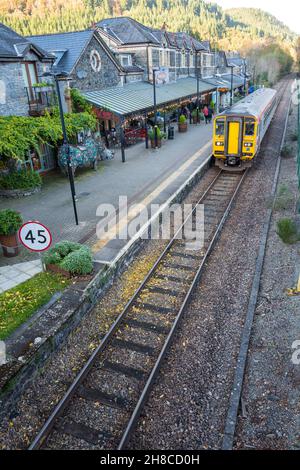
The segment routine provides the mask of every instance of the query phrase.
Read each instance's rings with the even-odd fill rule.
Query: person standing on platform
[[[209,118],[208,119],[209,114],[209,110],[207,106],[205,106],[203,110],[204,118],[205,118],[205,122],[207,125]]]

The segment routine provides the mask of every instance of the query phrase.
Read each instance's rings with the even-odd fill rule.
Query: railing
[[[55,105],[56,99],[56,95],[53,86],[37,86],[35,87],[25,87],[26,92],[27,94],[29,110],[29,114],[34,116],[37,115],[37,116],[41,115],[48,109]]]

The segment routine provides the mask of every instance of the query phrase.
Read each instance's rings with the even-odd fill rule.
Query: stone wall
[[[17,63],[0,62],[0,116],[16,115],[23,116],[28,114],[28,101],[20,63],[16,62]]]
[[[100,90],[108,87],[112,87],[118,85],[120,81],[119,70],[94,36],[81,57],[73,72],[71,86],[77,88],[82,91],[87,91]],[[93,70],[90,61],[90,55],[93,50],[95,50],[99,53],[101,60],[101,67],[98,72]]]

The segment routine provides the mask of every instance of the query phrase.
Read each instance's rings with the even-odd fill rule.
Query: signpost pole
[[[76,203],[76,199],[74,179],[73,170],[72,170],[70,154],[70,148],[67,136],[64,117],[64,113],[62,108],[62,104],[59,84],[58,77],[55,75],[54,77],[56,85],[60,117],[63,134],[63,143],[66,149],[67,162],[68,174],[70,184],[73,206],[74,213],[76,225],[79,225]]]
[[[154,135],[155,147],[157,150],[158,146],[157,125],[157,111],[156,92],[156,71],[157,70],[153,69],[153,91],[154,109]]]

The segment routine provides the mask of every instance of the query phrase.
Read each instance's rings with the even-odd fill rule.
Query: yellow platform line
[[[137,203],[147,206],[165,189],[180,176],[181,173],[186,169],[206,151],[211,145],[213,141],[208,141],[202,148],[196,152],[184,163],[165,180],[154,190],[141,201]],[[118,223],[113,226],[110,230],[106,232],[106,237],[99,240],[92,246],[93,253],[97,252],[101,249],[106,246],[109,241],[115,238],[115,234],[120,232],[125,226],[139,214],[139,208],[133,208],[128,211],[128,215],[120,219]]]

